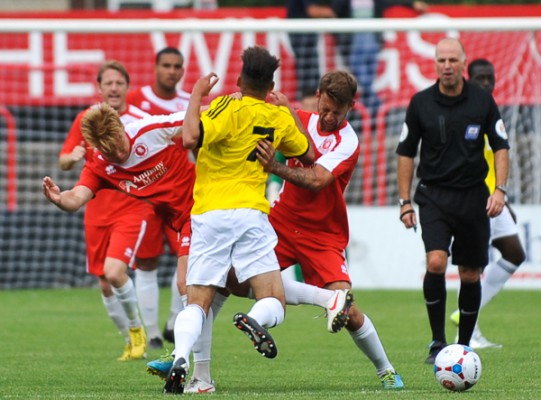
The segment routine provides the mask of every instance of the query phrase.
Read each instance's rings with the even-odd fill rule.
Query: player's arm
[[[405,200],[409,200],[409,204],[400,205],[400,219],[407,229],[417,226],[416,218],[411,200],[411,190],[414,167],[414,159],[403,155],[398,155],[398,161],[397,174],[399,198]]]
[[[266,171],[298,186],[315,191],[319,191],[333,182],[334,178],[333,174],[322,166],[317,164],[310,168],[290,167],[277,161],[275,157],[275,150],[270,141],[263,140],[258,143],[256,156],[261,163]],[[310,149],[313,155],[313,149],[310,145]],[[302,161],[303,156],[298,159]]]
[[[59,157],[59,166],[63,171],[71,170],[75,165],[78,162],[84,158],[86,154],[86,146],[83,140],[79,145],[75,146],[70,153],[61,154]]]
[[[86,203],[93,198],[94,194],[88,187],[80,185],[76,186],[70,190],[64,191],[61,192],[59,188],[50,177],[47,176],[43,178],[42,187],[44,195],[48,200],[62,210],[69,212],[74,212],[80,209]]]
[[[298,114],[289,101],[286,95],[278,91],[272,91],[269,95],[270,102],[275,105],[279,106],[283,106],[287,108],[295,121],[296,126],[303,135],[308,138],[309,142],[311,142],[311,139],[306,128],[300,119]]]
[[[509,166],[509,157],[507,149],[501,149],[494,152],[494,165],[496,180],[496,189],[489,198],[487,204],[487,213],[489,217],[494,217],[499,215],[502,211],[505,204],[505,197],[506,193],[497,187],[505,188],[507,183]]]
[[[212,72],[198,80],[194,86],[187,109],[182,131],[183,145],[186,148],[193,149],[197,147],[201,133],[200,128],[200,111],[202,99],[208,95],[219,79],[216,74]]]

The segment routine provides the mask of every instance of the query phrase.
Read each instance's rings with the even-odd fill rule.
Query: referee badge
[[[479,136],[481,128],[480,125],[468,125],[466,128],[465,139],[468,140],[476,140]]]

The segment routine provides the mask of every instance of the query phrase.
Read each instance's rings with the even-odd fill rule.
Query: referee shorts
[[[446,251],[452,255],[452,263],[455,265],[484,268],[488,263],[488,251],[490,235],[490,223],[486,208],[489,193],[488,189],[484,183],[465,189],[453,189],[429,185],[422,182],[417,187],[414,198],[419,207],[419,215],[422,232],[422,237],[426,252],[437,250]]]

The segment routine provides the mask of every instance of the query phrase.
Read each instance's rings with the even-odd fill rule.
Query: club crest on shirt
[[[465,138],[467,140],[476,140],[479,136],[481,129],[480,125],[469,125],[466,127]]]
[[[138,157],[143,157],[147,155],[148,153],[148,148],[145,144],[141,143],[140,143],[136,145],[134,149],[134,154]]]
[[[140,108],[144,110],[149,110],[151,109],[151,105],[148,101],[144,100],[146,101],[142,101],[141,104]]]
[[[324,141],[318,146],[318,150],[319,150],[321,154],[326,154],[332,150],[335,147],[336,143],[336,138],[333,134],[332,136],[326,137]]]

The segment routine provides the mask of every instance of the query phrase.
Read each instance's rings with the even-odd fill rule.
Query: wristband
[[[399,216],[400,221],[402,221],[403,217],[408,214],[415,213],[415,210],[414,209],[411,209],[407,210],[400,214],[400,218]]]

